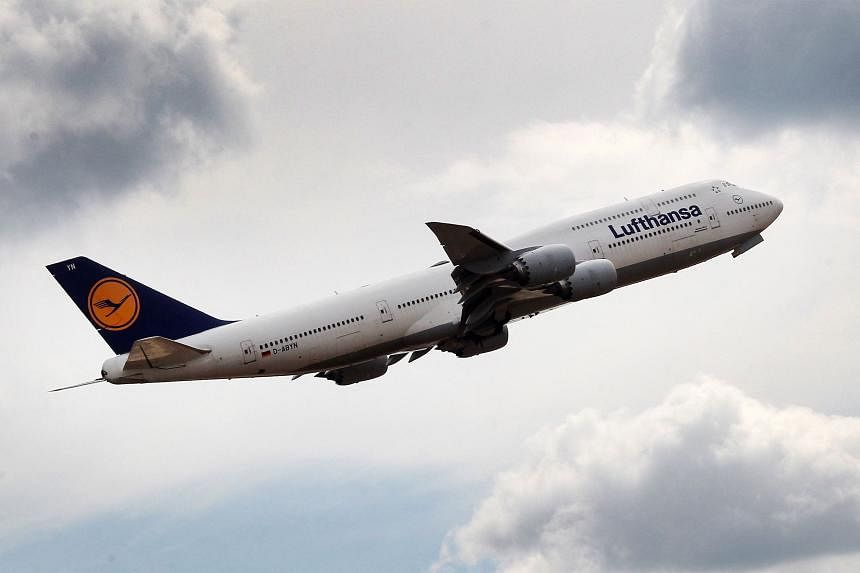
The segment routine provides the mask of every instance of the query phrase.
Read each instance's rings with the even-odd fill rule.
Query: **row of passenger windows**
[[[657,203],[658,206],[669,205],[669,204],[693,198],[697,196],[695,192],[691,194],[687,194],[682,196]]]
[[[283,338],[263,343],[260,348],[268,348],[277,346],[315,334],[331,330],[351,324],[359,322],[365,318],[363,314],[358,316],[349,318],[341,321],[337,321],[327,325],[310,329],[306,331],[287,336]]]
[[[399,309],[410,307],[421,303],[436,299],[456,293],[456,289],[451,289],[451,290],[435,293],[409,301],[402,303],[398,304],[397,307]]]
[[[692,226],[693,222],[688,221],[675,225],[661,228],[655,231],[646,232],[641,234],[635,235],[627,239],[623,239],[617,242],[608,244],[609,248],[617,248],[621,246],[653,237],[675,230],[679,228]]]
[[[644,212],[644,209],[640,208],[629,211],[625,211],[612,216],[600,218],[580,225],[576,225],[572,227],[572,230],[577,230],[595,225],[602,223],[608,222],[615,219],[632,215],[636,213]]]
[[[630,216],[634,214],[644,212],[643,207],[629,211],[625,211],[608,217],[599,218],[579,225],[573,225],[572,230],[578,230],[595,225],[624,217]],[[696,197],[696,193],[688,194],[679,197],[656,203],[659,207],[665,205]]]
[[[739,209],[730,210],[726,212],[727,215],[731,215],[738,214],[742,212],[746,212],[761,208],[765,206],[769,206],[773,204],[773,201],[765,201],[748,206],[737,208]]]

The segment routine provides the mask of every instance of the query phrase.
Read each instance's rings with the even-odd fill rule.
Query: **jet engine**
[[[546,291],[569,301],[577,301],[605,294],[613,290],[617,284],[617,272],[613,263],[605,258],[580,262],[576,267],[574,273],[568,278],[552,285]]]
[[[498,333],[490,336],[480,337],[473,337],[457,340],[455,344],[450,346],[444,345],[440,345],[440,350],[452,352],[461,358],[466,358],[493,351],[504,347],[508,341],[508,329],[506,325],[503,325]]]
[[[345,367],[340,369],[325,371],[318,376],[334,381],[337,385],[342,386],[349,385],[379,377],[386,373],[388,366],[388,360],[387,356],[382,356],[368,361]]]
[[[559,244],[552,244],[543,246],[521,254],[513,262],[508,269],[507,275],[522,286],[530,287],[547,285],[562,280],[574,274],[576,265],[575,256],[569,247]]]

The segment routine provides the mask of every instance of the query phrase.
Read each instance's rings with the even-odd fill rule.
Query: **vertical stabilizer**
[[[154,336],[159,336],[175,340],[232,322],[220,320],[187,305],[85,257],[77,257],[46,266],[53,276],[116,354],[122,354],[128,352],[136,340]]]

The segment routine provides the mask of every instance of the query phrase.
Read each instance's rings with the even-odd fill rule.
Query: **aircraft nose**
[[[776,220],[783,211],[783,202],[776,197],[770,195],[766,195],[766,200],[770,205],[770,206],[766,214],[766,226],[768,226]]]

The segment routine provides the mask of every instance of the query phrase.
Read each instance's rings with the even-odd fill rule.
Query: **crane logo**
[[[139,297],[134,289],[125,281],[118,278],[108,277],[97,281],[90,290],[88,298],[88,309],[90,317],[100,327],[113,331],[120,331],[129,328],[138,318],[140,307]]]

